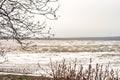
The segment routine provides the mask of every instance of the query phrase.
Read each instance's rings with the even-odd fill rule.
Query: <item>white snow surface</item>
[[[51,58],[53,65],[57,63],[56,62],[59,64],[63,62],[63,58],[64,59],[66,60],[66,64],[68,64],[70,63],[74,65],[75,58],[77,61],[77,65],[78,65],[82,64],[84,68],[88,68],[88,66],[90,62],[90,58],[92,58],[92,63],[90,63],[94,65],[92,65],[94,68],[96,63],[100,64],[104,66],[108,65],[110,62],[110,69],[112,69],[112,68],[116,70],[119,69],[120,71],[120,41],[89,41],[71,40],[33,40],[27,41],[25,42],[30,42],[32,43],[30,44],[35,46],[31,46],[28,50],[30,49],[30,51],[24,51],[20,49],[20,45],[15,41],[10,40],[8,41],[4,40],[0,40],[0,48],[4,48],[6,52],[4,58],[1,54],[0,57],[0,74],[10,73],[15,74],[25,74],[38,75],[42,75],[47,74],[51,72],[51,70],[49,66]],[[43,50],[48,50],[47,52],[41,51]],[[58,50],[62,49],[61,50],[61,51]],[[41,67],[38,66],[40,65]],[[55,52],[52,52],[53,51]],[[70,51],[72,52],[69,52]],[[75,51],[77,52],[74,52]]]
[[[116,57],[115,55],[120,53],[108,52],[94,52],[96,53],[88,52],[81,52],[77,53],[36,53],[38,54],[34,53],[21,53],[17,54],[13,53],[6,53],[6,54],[5,58],[6,57],[8,61],[7,61],[4,63],[0,64],[1,71],[2,69],[4,73],[5,72],[18,73],[26,74],[24,73],[28,74],[39,75],[44,74],[48,74],[44,71],[39,67],[38,68],[38,64],[39,62],[40,66],[49,72],[51,71],[49,66],[48,66],[50,63],[50,58],[54,64],[57,60],[58,63],[62,63],[63,59],[65,59],[67,64],[67,62],[69,62],[73,64],[74,64],[74,60],[77,59],[77,63],[78,65],[83,64],[85,68],[86,67],[89,67],[85,65],[88,65],[90,62],[90,60],[88,59],[92,58],[92,64],[95,65],[97,63],[101,64],[108,65],[109,61],[110,63],[110,67],[116,69],[120,69],[120,57],[117,55]],[[3,61],[3,59],[1,56],[0,59],[2,59]],[[114,55],[114,56],[111,55],[115,54]]]

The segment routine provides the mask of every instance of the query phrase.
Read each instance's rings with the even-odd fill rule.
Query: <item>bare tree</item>
[[[51,28],[46,29],[47,25],[45,20],[43,21],[38,21],[34,20],[36,19],[35,17],[39,15],[44,16],[46,18],[51,19],[49,20],[53,19],[57,19],[56,14],[57,9],[58,11],[59,5],[56,5],[57,2],[58,4],[58,0],[0,0],[0,36],[3,36],[8,37],[14,39],[18,41],[18,43],[22,44],[21,39],[29,37],[34,38],[32,37],[36,37],[38,38],[42,36],[43,37],[45,37],[46,34],[53,35],[50,32],[50,30]],[[56,6],[53,6],[54,3]],[[52,19],[51,17],[52,15]]]

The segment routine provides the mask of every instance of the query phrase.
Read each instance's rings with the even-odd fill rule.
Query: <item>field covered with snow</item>
[[[120,41],[91,41],[85,40],[87,41],[81,40],[27,40],[27,47],[24,48],[26,49],[21,49],[21,46],[15,41],[11,40],[5,41],[7,40],[0,40],[0,50],[1,48],[4,52],[4,56],[3,53],[0,53],[0,70],[1,74],[5,73],[9,73],[26,74],[39,75],[43,74],[47,74],[48,71],[48,73],[51,71],[49,66],[50,64],[50,60],[54,63],[62,63],[63,59],[67,60],[66,61],[66,65],[68,63],[74,64],[74,60],[77,60],[77,65],[83,64],[86,69],[86,64],[87,66],[90,62],[90,60],[88,59],[92,58],[92,62],[93,66],[97,63],[102,64],[105,66],[109,64],[110,62],[110,68],[119,69],[120,69]]]

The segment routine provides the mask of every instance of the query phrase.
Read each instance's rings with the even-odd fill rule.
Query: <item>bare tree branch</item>
[[[58,11],[59,5],[56,5],[56,7],[52,6],[49,6],[50,2],[51,3],[55,4],[58,3],[58,0],[0,0],[0,36],[2,36],[12,38],[16,40],[21,44],[23,43],[20,40],[24,38],[36,38],[47,37],[44,35],[54,35],[50,33],[51,28],[47,28],[47,26],[46,21],[42,19],[42,21],[39,20],[41,17],[40,18],[39,16],[43,16],[47,18],[48,19],[52,19],[48,16],[49,14],[53,16],[52,20],[53,19],[57,19],[56,14],[57,9]],[[38,20],[36,20],[36,16],[38,16],[38,19],[37,17]]]

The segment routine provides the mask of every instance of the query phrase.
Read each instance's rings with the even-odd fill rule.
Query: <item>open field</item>
[[[22,52],[22,53],[26,52],[29,53],[27,52],[32,53],[51,53],[66,52],[120,52],[120,41],[101,41],[103,40],[98,41],[92,40],[94,41],[90,40],[92,41],[86,40],[87,41],[81,40],[30,40],[22,41],[26,43],[27,47],[27,48],[24,49],[26,50],[21,49],[21,47],[16,41],[12,40],[0,40],[0,48],[2,48],[6,50],[8,52],[17,53]]]
[[[20,75],[12,75],[8,74],[10,75],[0,75],[0,80],[53,80],[51,78],[40,76],[32,76]]]
[[[96,63],[103,64],[105,67],[110,61],[110,65],[109,68],[112,69],[112,68],[116,70],[119,69],[120,69],[120,41],[92,41],[68,40],[28,40],[27,47],[23,50],[19,44],[18,45],[16,41],[8,40],[10,41],[0,40],[0,49],[4,50],[5,54],[3,58],[3,56],[0,56],[0,70],[1,74],[11,73],[18,74],[22,74],[41,75],[47,75],[51,73],[50,66],[49,68],[50,62],[50,58],[54,64],[57,60],[58,63],[61,63],[63,60],[64,59],[66,60],[66,64],[70,64],[68,63],[74,64],[74,60],[76,59],[77,61],[77,65],[81,65],[82,64],[86,69],[90,62],[89,59],[92,58],[92,64],[94,68],[96,64]],[[6,59],[7,61],[4,60]]]

